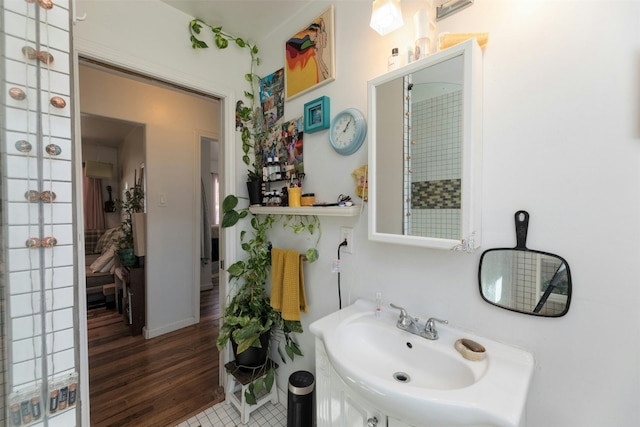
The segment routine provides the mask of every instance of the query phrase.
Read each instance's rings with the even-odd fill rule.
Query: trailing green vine
[[[249,89],[244,91],[245,97],[249,99],[249,106],[243,106],[235,110],[242,125],[241,134],[243,154],[243,162],[252,168],[248,170],[248,181],[260,180],[262,176],[262,167],[256,155],[261,140],[265,135],[262,116],[256,111],[256,86],[262,78],[255,71],[255,67],[260,66],[259,50],[257,45],[248,42],[242,38],[233,36],[223,31],[221,26],[215,27],[198,18],[191,20],[189,26],[191,44],[193,49],[204,49],[209,48],[208,44],[199,37],[204,26],[211,31],[215,45],[219,49],[227,49],[231,42],[238,47],[250,51],[250,72],[245,75],[245,79],[249,84]],[[254,150],[254,158],[252,163],[249,153]]]

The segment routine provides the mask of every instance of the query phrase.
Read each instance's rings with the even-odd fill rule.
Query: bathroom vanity
[[[399,312],[387,305],[378,313],[374,301],[358,300],[353,304],[312,323],[309,328],[316,337],[316,394],[318,427],[345,426],[446,427],[461,426],[488,427],[522,427],[526,402],[534,367],[534,360],[531,353],[449,325],[438,324],[438,339],[429,339],[398,328]],[[462,340],[469,340],[482,346],[483,358],[470,358],[456,345]],[[418,324],[426,323],[424,317]]]

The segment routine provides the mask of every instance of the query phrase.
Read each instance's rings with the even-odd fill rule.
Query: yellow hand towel
[[[305,296],[302,260],[299,253],[291,250],[273,248],[271,252],[272,262],[271,306],[276,310],[281,312],[284,320],[300,320],[300,312],[307,312],[306,298]]]

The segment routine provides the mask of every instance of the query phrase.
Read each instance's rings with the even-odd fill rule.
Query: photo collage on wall
[[[271,158],[282,165],[287,172],[287,176],[304,174],[303,151],[303,117],[288,120],[284,120],[284,67],[271,74],[261,79],[260,88],[260,103],[262,110],[266,135],[257,157],[263,166],[267,163],[267,159]]]

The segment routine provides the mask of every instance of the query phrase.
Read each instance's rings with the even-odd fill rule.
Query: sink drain
[[[410,377],[407,373],[401,372],[397,372],[393,374],[393,378],[397,381],[403,383],[407,383],[410,381]]]

